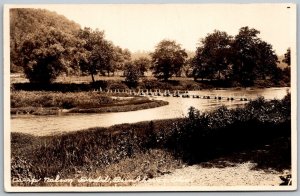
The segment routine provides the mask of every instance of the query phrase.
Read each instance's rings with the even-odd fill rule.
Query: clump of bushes
[[[183,122],[173,129],[171,133],[163,140],[167,142],[164,145],[173,152],[177,156],[188,162],[192,163],[210,159],[221,154],[237,151],[268,141],[276,137],[290,137],[291,131],[291,110],[290,93],[284,99],[278,100],[266,101],[262,97],[250,102],[243,108],[238,108],[230,110],[223,106],[214,111],[206,113],[201,113],[193,107],[189,109],[188,117]]]

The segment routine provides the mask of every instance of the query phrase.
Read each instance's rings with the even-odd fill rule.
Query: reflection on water
[[[214,90],[192,91],[188,92],[191,96],[190,98],[162,97],[153,97],[153,99],[160,99],[168,101],[169,105],[161,107],[137,111],[113,113],[95,114],[77,114],[57,116],[31,116],[13,117],[11,120],[11,128],[13,132],[20,132],[29,133],[37,135],[50,135],[59,133],[84,129],[94,127],[107,127],[115,124],[128,123],[159,119],[167,119],[187,116],[186,115],[189,107],[193,106],[201,111],[208,111],[220,106],[224,105],[230,108],[242,106],[248,101],[240,101],[240,98],[254,99],[261,95],[267,99],[280,99],[284,97],[289,88],[269,88],[267,89],[253,89],[255,90],[248,89],[238,90],[234,89],[228,90]],[[216,96],[227,97],[233,97],[236,99],[230,102],[226,99],[218,100],[212,98]],[[211,96],[211,99],[201,99],[193,98],[192,95]]]

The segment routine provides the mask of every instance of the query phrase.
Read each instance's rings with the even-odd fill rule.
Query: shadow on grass
[[[238,163],[249,162],[257,163],[254,169],[261,169],[266,170],[270,169],[280,171],[291,168],[291,155],[290,126],[290,121],[284,123],[273,125],[270,123],[263,124],[254,122],[240,124],[238,123],[216,131],[210,130],[209,132],[195,133],[186,141],[183,140],[178,143],[177,142],[169,144],[169,149],[174,152],[175,157],[182,159],[186,163],[190,165],[197,164],[201,164],[205,167],[222,167],[233,166]],[[178,146],[180,142],[182,146]]]
[[[253,169],[264,170],[270,170],[270,169],[278,171],[282,171],[287,169],[291,169],[291,143],[290,138],[280,137],[273,140],[266,144],[258,146],[253,149],[241,150],[240,152],[236,152],[221,156],[207,162],[200,163],[201,166],[207,168],[217,167],[218,168],[222,168],[234,166],[237,164],[247,162],[251,162],[256,164]]]

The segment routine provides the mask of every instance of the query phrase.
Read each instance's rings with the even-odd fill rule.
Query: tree
[[[256,75],[256,79],[259,78],[265,80],[267,76],[272,77],[276,76],[278,71],[277,62],[278,62],[278,58],[274,50],[273,50],[271,45],[264,41],[259,41],[256,46],[257,57],[255,70],[254,71]]]
[[[291,53],[290,48],[288,48],[286,53],[284,55],[284,59],[281,61],[287,64],[289,67],[291,63],[290,53],[290,51]]]
[[[195,67],[194,65],[194,74],[195,78],[200,77],[203,79],[203,77],[215,78],[215,74],[219,80],[222,74],[227,79],[227,75],[226,71],[230,63],[230,56],[232,40],[232,37],[225,32],[220,32],[222,31],[215,30],[212,34],[208,34],[205,38],[201,40],[197,48],[196,55],[194,58]],[[203,71],[205,73],[199,73]]]
[[[36,34],[41,32],[48,28],[55,29],[62,32],[75,36],[80,29],[80,25],[74,22],[69,20],[62,15],[58,15],[57,13],[42,9],[24,8],[14,8],[9,10],[10,16],[10,53],[11,71],[15,70],[22,71],[22,64],[23,64],[22,60],[21,49],[24,41],[27,40],[28,36],[32,36],[32,34]]]
[[[196,54],[192,61],[193,69],[192,74],[194,78],[195,82],[198,78],[201,78],[203,80],[205,78],[212,78],[214,74],[214,72],[213,67],[208,65],[207,62],[208,61],[205,56],[202,56],[203,50],[204,49],[200,47],[196,49]]]
[[[264,41],[258,38],[259,31],[255,29],[247,27],[242,27],[240,30],[238,35],[236,35],[234,41],[232,45],[233,54],[232,58],[233,66],[233,74],[235,78],[240,84],[248,86],[253,84],[255,80],[260,79],[265,80],[267,76],[273,79],[278,76],[278,70],[277,65],[278,59],[276,54],[271,45]]]
[[[144,73],[150,68],[151,64],[151,60],[145,57],[141,57],[133,61],[133,64],[137,69],[139,73],[139,76],[144,76]]]
[[[236,80],[240,83],[244,85],[252,85],[256,76],[254,71],[256,66],[257,56],[257,45],[260,41],[260,39],[256,36],[260,33],[258,30],[254,29],[249,29],[249,27],[242,27],[239,32],[238,35],[236,35],[232,46],[234,55],[232,59],[233,63],[233,75],[235,79]]]
[[[84,50],[84,55],[81,56],[79,60],[80,67],[82,71],[82,72],[90,74],[92,78],[92,81],[95,82],[94,75],[100,73],[104,76],[106,71],[108,74],[114,70],[112,66],[113,57],[114,53],[114,47],[112,43],[104,39],[104,32],[97,29],[93,30],[89,28],[85,28],[79,32],[79,38],[83,40],[84,40],[83,48]]]
[[[166,40],[162,40],[156,47],[154,52],[152,53],[151,54],[152,62],[152,66],[151,68],[153,71],[154,76],[159,79],[164,79],[162,80],[166,81],[175,74],[178,73],[185,62],[186,57],[187,59],[187,54],[184,49],[181,49],[181,46],[174,41]]]
[[[125,66],[129,61],[130,63],[131,58],[131,54],[129,50],[127,49],[122,49],[121,47],[117,46],[115,46],[114,49],[112,61],[110,63],[111,71],[113,74],[114,76],[114,72],[117,70],[121,71],[124,70]],[[108,74],[109,76],[109,73]]]
[[[82,43],[72,35],[61,31],[54,28],[45,28],[33,34],[29,34],[24,41],[21,48],[22,65],[26,76],[31,82],[40,83],[50,83],[54,81],[59,74],[65,71],[70,67],[76,69],[77,66],[75,58],[78,52],[77,48]]]
[[[124,73],[125,77],[125,81],[128,85],[130,87],[136,87],[137,83],[138,83],[139,77],[140,76],[139,71],[136,66],[133,65],[133,63],[129,62],[127,64],[126,62]]]

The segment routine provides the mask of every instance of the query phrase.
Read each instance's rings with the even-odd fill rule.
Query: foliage
[[[94,75],[98,74],[99,72],[103,74],[104,74],[106,70],[108,73],[113,71],[113,68],[111,62],[113,60],[114,50],[113,44],[104,39],[104,32],[102,31],[97,30],[93,30],[89,28],[85,28],[82,30],[80,30],[79,34],[79,38],[83,40],[84,40],[83,50],[83,54],[79,58],[79,62],[82,72],[90,74],[92,78],[92,81],[95,82]]]
[[[149,58],[143,57],[141,57],[133,61],[133,65],[135,66],[139,73],[139,76],[144,76],[144,73],[147,72],[151,65],[151,60]]]
[[[220,153],[223,154],[231,151],[232,149],[236,150],[240,150],[254,143],[258,145],[262,142],[265,142],[275,137],[290,137],[290,129],[291,115],[290,110],[291,106],[290,93],[282,100],[265,101],[262,97],[250,102],[243,108],[238,108],[230,110],[223,106],[214,111],[206,113],[201,113],[194,108],[190,108],[188,115],[184,122],[180,124],[169,134],[165,140],[168,148],[172,150],[176,156],[180,157],[189,162],[193,162],[216,156]]]
[[[149,129],[153,129],[153,124],[145,122],[141,122],[133,125],[128,124],[116,125],[109,128],[97,128],[61,135],[57,135],[53,137],[29,137],[23,134],[13,133],[12,136],[13,153],[12,162],[12,177],[28,177],[32,176],[36,178],[53,177],[60,173],[62,178],[68,175],[74,175],[77,171],[84,172],[89,172],[96,169],[104,169],[125,159],[133,157],[138,154],[149,152],[149,149],[145,149],[145,145],[152,143],[148,138]],[[168,127],[172,122],[168,123],[157,121],[156,124],[159,128]],[[20,145],[26,139],[28,145]],[[110,175],[120,175],[120,173],[110,173]],[[19,171],[26,169],[26,174]],[[152,136],[156,138],[156,133]],[[169,153],[164,153],[165,155]]]
[[[196,81],[200,77],[202,80],[207,79],[213,80],[214,79],[235,82],[245,86],[249,86],[253,85],[255,81],[261,80],[276,83],[281,80],[282,72],[277,66],[278,59],[271,45],[258,37],[259,31],[255,29],[247,27],[242,27],[239,32],[234,38],[230,36],[225,32],[221,32],[216,30],[211,34],[208,34],[200,43],[198,48],[197,46],[196,54],[192,61],[193,67],[193,71],[192,75]]]
[[[74,113],[95,113],[118,112],[134,111],[138,110],[158,107],[169,104],[168,102],[160,100],[151,100],[146,97],[129,97],[126,99],[114,99],[109,96],[112,94],[105,94],[94,92],[78,92],[74,93],[46,92],[33,92],[19,91],[11,93],[11,114],[22,114],[45,115],[55,115],[63,113],[58,110],[65,109],[69,109],[63,112]],[[126,94],[120,94],[114,96],[126,96]]]
[[[124,73],[125,77],[125,81],[129,87],[135,87],[137,86],[140,75],[140,72],[137,67],[132,64],[134,63],[127,63],[125,67]]]
[[[104,105],[112,104],[114,103],[113,99],[105,95],[99,93],[89,92],[66,93],[54,92],[35,92],[17,91],[11,93],[11,108],[28,107],[57,107],[61,108],[68,109],[75,107],[84,108],[91,108],[100,107]]]
[[[283,62],[289,65],[288,66],[292,65],[291,64],[291,53],[290,55],[291,51],[290,48],[288,48],[286,53],[284,55],[284,59],[281,61]]]
[[[276,63],[277,61],[277,57],[274,52],[271,45],[263,41],[258,37],[259,31],[255,29],[247,27],[242,27],[239,32],[239,34],[235,36],[234,42],[232,48],[233,46],[233,75],[237,81],[243,85],[253,85],[254,80],[259,77],[265,78],[267,74],[270,75],[276,71],[277,67]]]
[[[154,76],[159,79],[164,79],[162,80],[166,81],[175,74],[179,73],[180,72],[182,67],[185,62],[186,57],[187,59],[187,54],[184,49],[181,49],[181,46],[174,41],[168,40],[162,40],[156,47],[154,52],[152,54],[151,52],[152,62],[152,66],[151,68],[153,71]]]
[[[286,168],[291,162],[290,151],[290,141],[281,139],[291,137],[291,115],[290,110],[291,106],[290,93],[282,100],[267,101],[262,98],[252,101],[243,108],[230,110],[225,107],[221,107],[211,112],[201,113],[194,108],[190,108],[187,118],[181,119],[164,120],[117,125],[107,128],[96,128],[59,135],[39,137],[17,133],[12,133],[11,141],[12,147],[11,171],[12,177],[33,178],[55,177],[59,174],[61,178],[74,177],[82,174],[90,174],[100,170],[114,176],[124,175],[128,177],[132,172],[130,165],[136,170],[144,165],[142,160],[150,161],[147,157],[151,156],[152,160],[162,161],[162,165],[174,165],[170,162],[166,163],[163,157],[167,156],[169,161],[181,159],[187,163],[193,163],[201,161],[211,160],[216,157],[223,157],[231,152],[239,154],[238,161],[247,153],[237,153],[249,148],[248,150],[259,164],[264,164],[268,170],[270,165],[278,170]],[[269,157],[273,161],[271,155],[267,154],[259,158],[260,153],[251,151],[260,145],[265,146],[275,139],[276,145],[275,150],[280,152],[281,157],[277,157],[274,163],[266,161],[265,157]],[[141,169],[140,174],[145,175],[158,175],[155,171]],[[148,154],[154,150],[159,154],[153,155]],[[162,169],[159,163],[156,167],[159,171]],[[282,165],[278,165],[278,159],[280,159]],[[131,160],[139,156],[143,158]],[[176,156],[169,160],[170,155]],[[123,169],[116,169],[123,166]],[[158,160],[154,157],[160,157]]]
[[[118,71],[122,71],[127,67],[125,67],[127,63],[129,63],[131,60],[131,54],[129,50],[127,49],[123,49],[118,46],[115,46],[114,49],[113,57],[111,62],[110,63],[111,68],[110,71],[114,73],[114,72],[118,70]],[[108,77],[109,75],[109,70],[108,72]]]
[[[194,64],[194,69],[193,74],[195,79],[200,78],[203,80],[204,77],[212,79],[217,75],[217,78],[220,79],[222,74],[226,79],[227,77],[229,68],[231,51],[232,37],[223,32],[215,30],[212,34],[208,34],[205,38],[201,40],[199,48],[197,46],[196,54],[193,60]]]
[[[78,30],[80,29],[80,26],[74,22],[69,20],[65,17],[61,15],[56,14],[55,12],[51,12],[47,10],[42,9],[22,8],[14,8],[10,10],[10,51],[11,69],[18,71],[22,71],[21,67],[22,63],[22,59],[21,50],[23,43],[29,35],[36,34],[47,29],[51,28],[69,35],[76,35]]]
[[[72,35],[56,29],[51,27],[49,28],[45,28],[36,33],[28,35],[24,41],[21,48],[22,65],[26,76],[31,82],[36,83],[51,83],[57,76],[63,72],[67,72],[68,68],[76,68],[75,57],[77,55],[78,51],[76,47],[82,43],[78,40]]]

